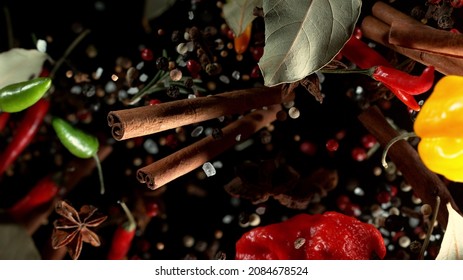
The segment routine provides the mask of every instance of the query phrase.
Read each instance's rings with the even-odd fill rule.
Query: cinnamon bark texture
[[[137,179],[142,183],[146,183],[150,189],[156,189],[187,173],[192,171],[240,142],[249,138],[253,134],[276,120],[276,113],[281,110],[281,105],[271,105],[268,109],[262,109],[256,110],[233,122],[222,129],[223,135],[217,139],[210,135],[162,159],[142,168],[137,171]],[[239,137],[239,142],[236,138]]]
[[[149,106],[146,106],[109,112],[108,117],[108,124],[112,129],[112,135],[117,140],[122,140],[151,134],[190,124],[208,120],[226,115],[243,113],[249,110],[282,103],[291,100],[291,94],[286,94],[279,85],[275,87],[264,87],[233,91],[215,95],[190,99],[186,99]]]
[[[446,43],[433,39],[426,42],[427,48],[425,51],[418,48],[406,47],[391,42],[398,42],[393,39],[402,25],[405,26],[413,25],[417,29],[412,31],[408,26],[406,30],[400,30],[401,36],[406,36],[413,41],[415,40],[415,33],[419,32],[421,37],[431,36],[435,36],[437,29],[425,25],[411,17],[383,2],[379,1],[374,4],[372,8],[372,16],[366,16],[362,21],[360,26],[364,37],[369,39],[389,48],[394,51],[412,59],[425,65],[433,65],[438,72],[447,75],[463,75],[463,59],[454,55],[462,52],[462,46],[458,47],[455,43],[450,43],[456,47],[450,51],[450,46],[443,47]],[[428,40],[426,37],[419,40],[421,41]],[[451,52],[455,54],[447,54],[443,52]],[[452,36],[452,33],[445,36]],[[393,34],[391,40],[391,30]]]
[[[422,24],[414,24],[402,21],[393,21],[390,26],[389,39],[389,43],[395,45],[427,52],[458,57],[463,57],[463,35],[430,27]]]
[[[412,17],[398,10],[386,3],[381,1],[377,1],[372,7],[372,15],[377,18],[379,19],[388,25],[390,25],[395,21],[399,21],[406,22],[412,24],[423,24]]]
[[[447,228],[448,212],[446,205],[449,201],[455,210],[459,210],[445,184],[436,174],[428,169],[423,163],[415,148],[410,145],[406,140],[400,140],[388,149],[388,157],[397,167],[403,175],[407,183],[411,185],[416,195],[426,204],[435,205],[436,197],[439,196],[441,200],[437,218],[438,222],[443,229]],[[368,131],[375,136],[383,148],[395,137],[400,135],[388,122],[378,107],[373,106],[361,113],[358,118]]]
[[[427,66],[432,64],[438,72],[447,75],[463,75],[463,58],[460,58],[432,53],[403,47],[395,45],[389,43],[389,38],[390,26],[378,19],[372,16],[366,16],[363,20],[360,26],[364,36],[365,37],[391,49],[396,52],[401,54]]]

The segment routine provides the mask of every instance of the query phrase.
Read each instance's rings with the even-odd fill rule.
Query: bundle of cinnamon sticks
[[[437,29],[424,24],[410,16],[381,1],[377,1],[372,7],[372,15],[366,16],[361,23],[360,27],[365,37],[425,65],[433,65],[437,71],[445,75],[463,75],[463,34],[454,33],[446,30]]]
[[[281,103],[287,102],[294,99],[294,93],[281,86],[265,87],[237,90],[209,96],[174,101],[155,105],[132,108],[108,112],[108,124],[112,129],[113,137],[117,140],[123,140],[155,133],[223,116],[238,114],[246,114],[241,118],[236,120],[222,129],[222,135],[218,138],[210,135],[168,156],[139,169],[137,173],[138,182],[145,183],[151,189],[156,189],[192,171],[232,147],[252,136],[253,134],[276,120],[277,113],[281,110]]]

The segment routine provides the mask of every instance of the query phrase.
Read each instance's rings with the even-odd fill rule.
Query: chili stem
[[[95,153],[93,156],[93,157],[95,161],[98,172],[99,179],[100,183],[100,193],[102,196],[105,192],[105,188],[104,183],[103,173],[101,165],[101,163],[97,154]]]
[[[86,29],[88,30],[83,31],[69,46],[66,50],[62,57],[56,62],[53,68],[50,72],[50,77],[53,78],[57,71],[59,69],[66,59],[75,48],[90,32],[90,30]]]
[[[364,69],[322,69],[318,70],[322,73],[335,74],[363,74],[371,77],[373,74],[376,68],[377,67],[370,67],[372,68]]]
[[[402,140],[406,140],[411,137],[419,137],[413,132],[408,132],[397,136],[392,139],[391,140],[386,146],[383,152],[381,161],[384,168],[388,169],[388,163],[387,165],[386,159],[387,153],[391,146],[397,142],[398,141]]]
[[[118,201],[119,205],[120,204],[124,211],[128,219],[129,226],[132,227],[136,226],[136,222],[134,217],[130,210],[127,206],[123,201]]]
[[[440,196],[437,196],[436,199],[435,207],[434,208],[434,212],[427,232],[426,237],[421,248],[419,259],[422,260],[423,260],[424,256],[424,254],[429,243],[431,234],[434,227],[434,225],[437,219],[437,215],[439,210],[440,204]]]

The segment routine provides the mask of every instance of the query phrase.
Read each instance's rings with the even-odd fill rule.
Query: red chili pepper
[[[360,39],[356,38],[355,36],[351,36],[342,49],[340,53],[349,60],[360,68],[363,69],[370,69],[379,66],[383,66],[393,68],[393,67],[382,55],[371,48],[364,42]],[[397,98],[411,109],[416,111],[420,111],[420,107],[414,98],[411,94],[399,88],[394,87],[399,83],[392,83],[392,85],[384,85],[394,93]],[[406,72],[400,72],[404,75],[408,75]]]
[[[386,249],[381,234],[373,225],[362,222],[355,218],[336,212],[326,212],[322,214],[299,214],[283,222],[255,228],[242,236],[236,244],[236,254],[235,259],[242,260],[336,260],[366,260],[374,258],[374,253],[382,260],[386,254]]]
[[[433,86],[434,82],[434,66],[428,66],[425,68],[420,76],[414,76],[394,68],[380,65],[376,67],[372,75],[374,79],[381,82],[386,85],[390,88],[394,88],[401,91],[408,93],[406,94],[414,95],[421,94],[429,90]]]
[[[459,8],[463,7],[463,0],[451,0],[450,3],[453,8]]]
[[[365,69],[371,68],[379,65],[392,67],[392,65],[379,53],[370,47],[364,42],[360,39],[356,38],[355,36],[351,36],[351,37],[346,43],[343,47],[341,51],[342,55],[360,68]]]
[[[395,96],[405,104],[407,105],[407,107],[415,111],[420,111],[421,107],[420,106],[413,97],[413,96],[396,88],[391,87],[385,84],[383,85],[388,88],[391,92],[393,92]]]
[[[2,131],[5,127],[8,122],[10,115],[10,113],[6,112],[1,112],[0,115],[0,131]]]
[[[44,118],[48,112],[50,105],[49,100],[42,98],[37,102],[29,108],[28,108],[11,141],[8,145],[6,149],[0,156],[0,176],[4,173],[9,166],[28,145],[32,141],[38,130]]]
[[[125,258],[131,247],[133,238],[134,238],[137,225],[135,220],[133,216],[128,208],[124,202],[120,202],[121,205],[128,218],[128,221],[119,226],[114,233],[110,249],[107,258],[110,260],[121,260]]]
[[[47,176],[38,181],[34,187],[22,198],[18,201],[11,207],[7,211],[11,217],[18,221],[22,220],[22,219],[31,214],[34,210],[43,205],[49,202],[58,194],[59,188],[56,182],[55,177],[51,175],[47,175]]]

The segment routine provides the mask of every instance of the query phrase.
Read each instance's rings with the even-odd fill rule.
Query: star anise
[[[52,245],[55,250],[66,245],[72,259],[76,260],[80,255],[83,242],[89,243],[96,247],[100,246],[100,240],[97,234],[90,229],[98,226],[108,218],[108,217],[95,212],[98,210],[94,206],[88,205],[83,205],[78,213],[74,208],[64,201],[59,201],[55,207],[55,212],[63,217],[54,221],[54,228],[52,236]]]

